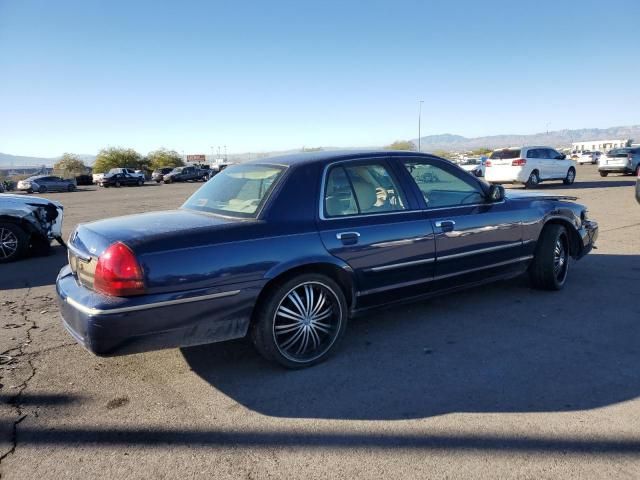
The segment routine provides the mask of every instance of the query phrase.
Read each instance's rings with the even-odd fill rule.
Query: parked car
[[[91,175],[80,175],[75,177],[76,185],[80,185],[84,186],[93,184],[93,180]]]
[[[527,187],[534,187],[543,181],[554,180],[562,180],[565,185],[572,185],[576,176],[576,162],[550,147],[538,146],[526,146],[494,150],[485,164],[485,178],[488,182],[500,184],[509,183],[516,183],[523,184]]]
[[[597,164],[599,158],[602,152],[596,151],[591,151],[587,150],[585,151],[575,153],[575,158],[572,156],[575,160],[577,164]]]
[[[0,198],[0,263],[5,263],[19,259],[31,251],[42,253],[48,249],[52,240],[56,239],[64,245],[61,235],[63,216],[63,206],[58,202],[39,197],[3,193]]]
[[[62,269],[57,280],[58,300],[66,328],[76,340],[97,355],[117,355],[155,349],[217,342],[250,335],[256,348],[265,357],[291,368],[307,367],[326,358],[344,334],[348,318],[378,306],[418,299],[529,272],[532,285],[540,289],[561,290],[568,276],[570,256],[578,260],[590,251],[597,237],[598,225],[587,218],[587,209],[563,195],[511,191],[506,198],[503,186],[488,184],[443,159],[419,152],[318,152],[265,159],[231,166],[202,186],[177,210],[146,213],[79,224],[69,240],[69,264]]]
[[[598,163],[598,170],[601,177],[605,177],[610,173],[634,174],[636,175],[640,174],[640,147],[627,147],[625,148],[619,148],[611,150],[601,157]]]
[[[66,191],[71,192],[76,190],[75,179],[62,179],[61,177],[55,176],[40,175],[30,177],[24,180],[19,181],[17,185],[17,190],[29,193],[38,192],[38,193],[55,192],[59,192]]]
[[[174,167],[162,167],[162,168],[154,170],[152,173],[152,175],[151,179],[157,183],[161,183],[163,180],[164,176],[172,171]]]
[[[144,178],[139,176],[134,176],[128,173],[113,173],[115,174],[108,173],[98,182],[98,186],[107,188],[111,186],[117,187],[126,186],[133,186],[131,185],[142,186],[144,183]]]
[[[464,170],[469,172],[473,174],[477,177],[484,177],[485,167],[484,160],[477,158],[466,158],[468,159],[461,160],[458,165]]]
[[[139,170],[135,170],[130,168],[112,168],[106,173],[99,173],[93,174],[92,179],[93,177],[93,183],[98,184],[105,176],[109,175],[122,174],[126,174],[134,177],[138,177],[145,181],[145,176],[143,172]]]
[[[200,169],[193,166],[185,166],[183,167],[177,167],[163,177],[163,181],[166,183],[180,182],[193,181],[205,181],[209,172]]]

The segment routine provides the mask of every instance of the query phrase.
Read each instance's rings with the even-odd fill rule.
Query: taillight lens
[[[98,292],[113,296],[130,296],[143,294],[145,289],[142,269],[133,253],[127,246],[120,242],[116,242],[108,247],[100,256],[97,263],[94,279],[94,289]]]
[[[485,167],[490,167],[492,166],[492,162],[490,160],[486,160],[485,163]]]
[[[512,166],[524,166],[526,163],[526,159],[520,158],[512,161]]]

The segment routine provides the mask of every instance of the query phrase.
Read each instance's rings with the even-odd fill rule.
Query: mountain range
[[[640,143],[640,124],[631,126],[622,126],[603,129],[592,128],[571,130],[560,130],[526,135],[508,134],[470,138],[453,134],[444,134],[424,136],[420,138],[421,150],[425,152],[433,152],[437,150],[458,151],[464,151],[482,147],[491,148],[496,148],[521,145],[547,145],[558,148],[570,146],[572,142],[612,139],[630,139]],[[22,156],[0,153],[0,168],[6,168],[24,166],[52,166],[59,157],[38,157]],[[272,156],[278,154],[298,152],[299,150],[263,152],[258,154],[243,153],[230,154],[229,159],[233,161],[243,161],[251,158]],[[95,160],[95,155],[84,154],[79,156],[88,165],[92,165]],[[417,138],[410,140],[417,145]]]

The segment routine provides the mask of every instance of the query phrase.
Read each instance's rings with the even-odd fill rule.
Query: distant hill
[[[19,167],[40,166],[44,165],[45,166],[50,167],[61,157],[40,157],[22,156],[0,153],[0,168]],[[93,164],[95,160],[95,155],[80,154],[79,157],[85,164],[89,166]]]
[[[605,129],[586,129],[553,131],[527,135],[500,135],[470,138],[449,134],[425,136],[421,138],[421,151],[446,150],[463,151],[481,147],[494,148],[523,145],[547,145],[555,147],[568,147],[574,142],[611,139],[630,139],[640,143],[640,125],[630,126],[613,127]],[[411,141],[417,145],[417,138]]]

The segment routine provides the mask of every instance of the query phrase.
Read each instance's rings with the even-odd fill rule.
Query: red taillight
[[[486,160],[485,163],[485,167],[490,167],[492,166],[492,162],[490,160]]]
[[[113,296],[127,296],[144,294],[144,287],[143,272],[134,254],[127,246],[120,242],[116,242],[108,247],[100,256],[97,263],[94,279],[94,287],[96,291]]]
[[[526,163],[526,159],[520,158],[512,161],[512,166],[524,166]]]

